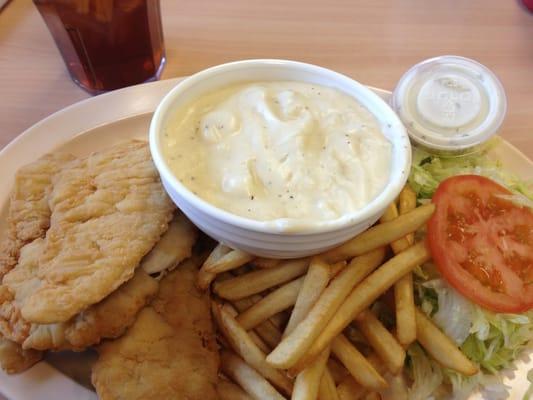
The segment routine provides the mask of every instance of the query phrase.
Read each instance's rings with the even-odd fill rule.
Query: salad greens
[[[413,384],[409,392],[409,399],[428,399],[444,383],[451,387],[454,399],[466,398],[477,389],[481,389],[489,399],[508,399],[508,391],[497,372],[511,365],[520,351],[524,349],[533,338],[533,311],[518,315],[512,314],[497,314],[484,309],[464,298],[439,276],[434,265],[430,261],[415,272],[415,296],[420,307],[459,346],[466,356],[480,366],[480,372],[472,377],[467,377],[443,367],[431,360],[417,344],[411,346],[408,351],[408,363]],[[410,185],[415,190],[419,202],[429,201],[441,181],[451,176],[463,174],[476,174],[486,176],[508,187],[517,196],[513,200],[531,206],[533,199],[533,192],[531,185],[521,181],[515,176],[504,171],[499,162],[492,160],[486,155],[490,147],[483,151],[475,154],[452,158],[438,157],[418,148],[413,148],[413,163],[409,180]]]
[[[458,345],[466,356],[481,367],[481,372],[472,377],[466,377],[449,369],[441,368],[441,382],[452,384],[454,399],[466,398],[477,388],[483,387],[485,391],[490,391],[490,399],[506,399],[507,391],[499,376],[493,374],[510,365],[511,363],[533,338],[533,311],[523,314],[500,314],[491,312],[482,308],[471,302],[462,296],[442,279],[438,278],[428,281],[416,280],[417,294],[422,310],[431,317],[436,324]],[[411,356],[411,364],[418,369],[424,368],[434,370],[435,365],[429,365],[418,354],[414,360]],[[427,386],[427,382],[423,385],[416,382],[417,374],[413,373],[415,384],[412,389]],[[418,376],[423,376],[419,371]]]
[[[441,157],[431,154],[420,148],[413,147],[413,155],[411,172],[409,178],[409,183],[416,192],[419,199],[430,199],[441,181],[447,178],[455,175],[472,174],[482,175],[490,178],[502,184],[514,192],[522,195],[533,201],[533,189],[530,183],[522,181],[512,174],[504,171],[499,161],[490,159],[487,154],[493,146],[497,145],[501,139],[495,137],[483,150],[473,154],[456,157]]]
[[[409,347],[407,353],[409,357],[409,363],[413,384],[409,390],[409,399],[414,400],[425,400],[431,397],[443,382],[443,368],[441,368],[437,362],[427,356],[423,349],[416,343]]]

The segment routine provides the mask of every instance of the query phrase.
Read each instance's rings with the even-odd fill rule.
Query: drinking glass
[[[159,0],[33,0],[49,29],[73,80],[81,87],[93,95],[131,85],[158,79],[165,63],[165,56]]]

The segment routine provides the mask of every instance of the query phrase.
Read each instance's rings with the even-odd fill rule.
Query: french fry
[[[268,353],[270,350],[270,348],[255,331],[250,331],[248,333],[253,341],[263,352]],[[233,308],[227,305],[226,309],[230,314],[232,317],[236,318],[238,314],[238,312]]]
[[[416,203],[417,201],[416,194],[409,185],[406,185],[401,192],[399,198],[399,204],[398,208],[399,210],[399,214],[402,215],[406,214],[410,212],[416,208]],[[405,236],[410,245],[414,242],[414,233],[411,233]],[[403,250],[402,249],[398,249],[398,252]]]
[[[379,219],[379,222],[382,223],[388,222],[393,220],[398,217],[398,212],[395,201],[393,202],[388,205],[383,214]]]
[[[245,264],[231,271],[234,276],[239,276],[253,271],[255,267],[254,267],[249,264]]]
[[[216,282],[217,281],[221,282],[225,280],[232,279],[234,278],[234,275],[230,272],[222,272],[224,273],[217,274],[216,278]]]
[[[416,324],[413,281],[412,273],[408,273],[403,277],[399,279],[394,286],[395,307],[396,321],[396,335],[400,344],[406,348],[416,340]],[[399,208],[400,214],[405,214],[416,208],[416,194],[407,184],[399,195]],[[414,236],[412,233],[391,243],[391,247],[396,255],[397,254],[413,244]],[[398,217],[398,211],[393,203],[382,217],[381,221],[386,222]]]
[[[248,297],[237,300],[230,301],[231,304],[237,309],[238,313],[242,313],[243,312],[248,308],[252,306],[262,298],[260,295],[253,295]]]
[[[277,267],[250,272],[222,282],[216,282],[213,286],[213,291],[220,297],[230,300],[238,300],[261,292],[274,286],[287,282],[304,274],[307,270],[309,263],[309,258],[300,259],[285,261],[279,264]]]
[[[417,265],[430,259],[430,254],[424,241],[414,245],[390,259],[353,289],[342,305],[338,308],[335,314],[306,352],[298,363],[303,366],[307,365],[310,361],[317,357],[344,328],[361,312],[371,304],[383,293],[387,290],[400,278],[410,271]],[[280,347],[279,344],[273,351]],[[272,352],[269,356],[269,363]],[[296,365],[293,368],[297,369]]]
[[[350,375],[349,371],[340,363],[336,360],[335,359],[330,357],[327,364],[328,365],[328,369],[336,385],[338,385],[345,377]]]
[[[316,400],[318,395],[321,378],[324,372],[326,365],[326,363],[330,353],[329,349],[325,349],[321,354],[314,362],[301,372],[300,372],[296,378],[292,395],[291,400]]]
[[[409,273],[399,280],[394,287],[394,299],[396,307],[396,336],[401,345],[407,348],[410,344],[416,340],[416,323],[415,306],[413,282],[413,274]],[[416,193],[407,184],[400,194],[400,214],[406,214],[416,207]],[[414,241],[414,235],[410,234],[405,237],[410,245]],[[398,246],[395,250],[394,246],[393,251],[403,251]]]
[[[346,260],[342,260],[331,265],[330,270],[330,279],[334,278],[336,276],[346,267],[347,263],[347,261]]]
[[[255,257],[251,255],[240,250],[232,250],[213,262],[207,262],[209,259],[201,266],[205,271],[217,274],[223,272],[235,269],[247,263]]]
[[[262,258],[258,257],[251,261],[251,264],[258,268],[265,269],[276,267],[283,260],[277,259],[266,258]]]
[[[261,338],[257,332],[253,331],[249,331],[248,333],[253,341],[263,353],[267,354],[271,351],[271,347]]]
[[[221,361],[221,369],[223,373],[235,382],[247,393],[255,400],[285,400],[285,398],[263,377],[253,368],[235,354],[227,350],[222,350],[220,357]]]
[[[384,258],[384,249],[382,248],[353,259],[350,263],[327,287],[304,319],[278,345],[267,357],[267,362],[276,368],[289,369],[302,358],[329,321],[354,287],[376,268]]]
[[[337,389],[337,393],[340,400],[357,400],[362,399],[367,392],[367,390],[360,385],[350,374],[338,384]]]
[[[235,352],[262,375],[285,394],[290,395],[292,388],[292,383],[290,379],[280,371],[273,368],[266,363],[265,359],[265,355],[253,341],[245,330],[236,321],[228,307],[212,302],[212,311],[218,326]]]
[[[215,273],[205,271],[202,267],[197,274],[196,284],[201,290],[206,290],[214,279],[215,279],[216,275]],[[231,249],[223,244],[219,243],[212,251],[204,262],[204,264],[210,264],[214,263],[223,257],[223,256],[231,251]]]
[[[335,262],[351,258],[368,252],[379,247],[384,246],[414,231],[424,224],[431,216],[435,209],[435,205],[431,203],[414,209],[414,210],[386,223],[375,225],[344,244],[323,254],[323,259],[327,262]]]
[[[369,363],[373,366],[376,371],[382,375],[384,375],[387,371],[387,369],[380,358],[375,354],[377,353],[371,352],[373,353],[368,354],[366,358]]]
[[[262,340],[272,349],[278,345],[281,340],[282,334],[280,330],[278,330],[276,326],[270,321],[266,321],[262,323],[255,327],[255,331]],[[265,353],[268,354],[268,352]]]
[[[449,337],[444,334],[425,314],[417,308],[416,312],[417,340],[432,357],[443,366],[454,370],[468,376],[476,374],[478,369],[461,351],[452,341]]]
[[[337,390],[340,400],[356,400],[363,399],[364,397],[369,391],[361,386],[349,373],[348,375],[343,378],[343,380],[338,383]],[[375,354],[371,354],[366,358],[368,362],[372,365],[377,372],[381,374],[385,372],[385,368],[383,368],[383,364],[379,358]]]
[[[210,264],[215,262],[233,249],[219,242],[211,252],[208,257],[204,262]]]
[[[274,348],[281,340],[282,334],[274,324],[269,320],[257,325],[254,330],[257,334],[270,348]],[[262,298],[260,295],[254,295],[249,297],[238,300],[233,301],[232,303],[239,312],[243,312],[254,304]]]
[[[284,332],[283,336],[286,336],[293,331],[297,324],[301,322],[315,303],[329,282],[331,274],[331,270],[329,265],[325,263],[318,257],[314,257],[311,261],[308,271],[304,278],[303,284],[297,295],[297,298],[291,315]]]
[[[390,245],[394,253],[396,254],[404,250],[413,244],[413,235],[414,234],[410,233],[398,239],[391,242]],[[385,212],[380,219],[380,223],[383,224],[390,222],[394,220],[399,217],[397,206],[392,202],[387,208]],[[412,211],[410,210],[405,212]]]
[[[379,393],[377,392],[370,392],[366,394],[363,397],[364,400],[381,400],[381,397]]]
[[[391,243],[391,247],[395,255],[396,254],[397,254],[411,246],[414,242],[414,235],[410,234],[407,235]]]
[[[331,342],[331,351],[341,362],[345,366],[356,381],[362,386],[368,389],[375,390],[380,390],[387,387],[387,383],[383,378],[365,358],[345,336],[340,334]]]
[[[399,199],[399,205],[398,207],[401,215],[417,207],[416,206],[416,194],[408,183],[403,189],[400,194]]]
[[[290,316],[290,311],[289,309],[285,309],[285,310],[273,315],[269,318],[272,322],[280,331],[283,330],[287,323]],[[295,304],[291,304],[291,308],[293,305]]]
[[[353,343],[356,345],[363,345],[368,347],[370,345],[369,344],[367,340],[356,326],[355,323],[352,322],[343,330],[343,334]]]
[[[220,400],[253,400],[250,396],[238,386],[231,382],[223,379],[219,379],[217,386],[217,393],[219,396]]]
[[[365,310],[359,314],[355,320],[355,324],[364,336],[370,345],[385,364],[390,372],[395,375],[400,372],[404,364],[406,354],[404,348],[399,344],[395,338],[382,324],[371,311]]]
[[[246,330],[250,330],[274,315],[294,305],[301,287],[304,281],[304,277],[302,277],[289,282],[270,293],[238,316],[236,321]]]
[[[327,363],[321,378],[319,388],[318,399],[323,400],[339,400],[339,398],[336,387],[335,382],[330,372]]]
[[[416,340],[416,322],[414,296],[414,290],[412,273],[408,273],[397,281],[394,288],[396,323],[396,336],[399,342],[403,347],[407,348],[410,344]]]

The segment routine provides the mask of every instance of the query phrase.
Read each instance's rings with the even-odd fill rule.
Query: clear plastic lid
[[[426,60],[414,66],[405,73],[397,84],[392,97],[392,106],[406,127],[411,138],[416,142],[428,148],[447,151],[463,150],[477,145],[489,139],[500,128],[506,113],[506,98],[504,90],[499,80],[488,68],[473,60],[456,56],[442,56]]]

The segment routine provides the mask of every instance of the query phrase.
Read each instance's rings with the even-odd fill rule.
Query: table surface
[[[500,134],[533,159],[533,117],[527,112],[533,110],[533,16],[516,0],[453,0],[443,1],[409,0],[388,1],[382,0],[325,0],[262,1],[258,0],[192,1],[161,0],[168,63],[161,79],[188,75],[209,66],[233,60],[252,58],[287,58],[318,64],[344,73],[365,84],[390,89],[410,66],[426,58],[446,54],[456,54],[476,59],[493,70],[503,82],[508,98],[508,113]],[[0,13],[0,149],[37,121],[62,108],[90,96],[71,81],[58,51],[43,21],[30,0],[12,0]]]

